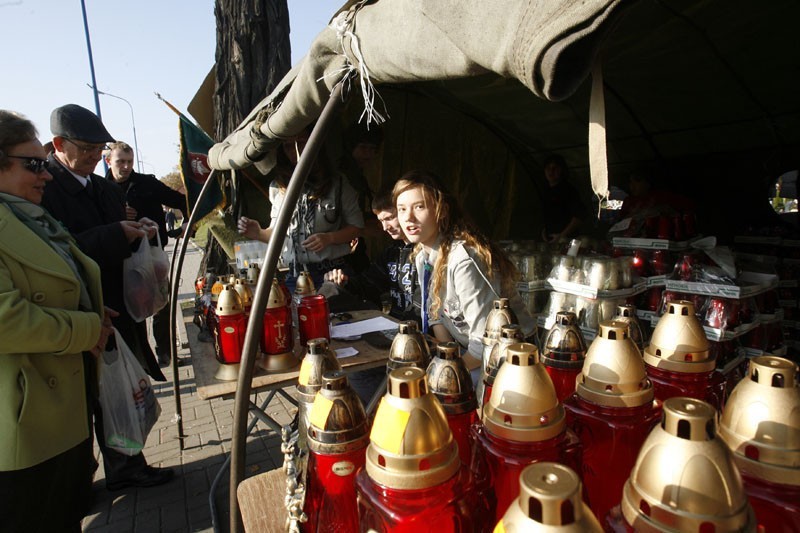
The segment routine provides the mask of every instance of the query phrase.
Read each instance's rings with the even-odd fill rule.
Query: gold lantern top
[[[287,299],[286,294],[276,278],[273,278],[272,285],[270,290],[266,307],[268,309],[283,307],[287,306]]]
[[[662,423],[653,429],[641,448],[635,465],[623,489],[622,512],[627,522],[637,531],[647,532],[666,531],[703,531],[710,525],[709,531],[755,531],[755,518],[731,454],[724,442],[716,436],[716,410],[708,403],[691,398],[675,397],[664,401]]]
[[[211,293],[211,298],[212,302],[217,302],[220,294],[226,285],[218,278],[213,284],[210,291]]]
[[[224,286],[224,287],[219,294],[216,305],[216,314],[219,316],[231,316],[244,313],[241,297],[234,288],[234,286],[229,284]]]
[[[506,361],[498,371],[488,403],[483,407],[483,422],[487,431],[501,438],[519,442],[534,442],[543,441],[557,436],[565,430],[565,413],[563,407],[559,404],[553,384],[543,365],[539,364],[538,351],[534,345],[527,343],[518,343],[508,347]]]
[[[258,281],[260,274],[260,269],[258,264],[251,263],[248,267],[246,276],[246,280],[247,284],[252,285],[256,285]]]
[[[628,325],[618,321],[600,322],[598,335],[588,349],[581,374],[576,379],[576,393],[585,400],[599,405],[611,407],[632,407],[639,406],[652,402],[654,397],[654,390],[646,375],[645,366],[638,348],[628,335]]]
[[[470,373],[467,369],[462,358],[458,344],[454,342],[438,343],[435,355],[428,366],[426,373],[430,390],[438,398],[446,413],[451,415],[469,412],[477,408],[477,401]]]
[[[557,312],[555,319],[555,323],[548,333],[543,344],[542,361],[548,366],[568,368],[580,367],[583,363],[587,349],[585,340],[582,333],[577,324],[577,318],[574,312]]]
[[[330,371],[341,370],[341,366],[334,351],[329,347],[328,340],[324,338],[316,338],[307,341],[307,352],[302,361],[298,379],[298,384],[297,388],[303,400],[309,403],[314,402],[314,396],[322,385],[323,381],[323,373]]]
[[[235,283],[234,287],[236,291],[241,297],[243,307],[246,309],[252,306],[253,297],[253,293],[251,287],[243,280],[237,279]]]
[[[631,339],[641,351],[644,349],[644,341],[645,337],[636,313],[636,306],[629,304],[623,304],[617,306],[613,320],[627,324],[628,330],[628,334]]]
[[[501,520],[504,532],[511,533],[549,532],[554,533],[601,533],[603,530],[598,520],[581,498],[582,484],[576,473],[566,465],[550,462],[540,462],[528,466],[523,469],[520,476],[520,494],[511,504]]]
[[[325,372],[322,377],[322,385],[316,395],[309,414],[308,445],[312,451],[328,455],[345,453],[365,447],[368,443],[368,424],[364,406],[356,393],[350,387],[345,373],[339,370]]]
[[[668,371],[692,373],[709,372],[714,370],[716,362],[715,357],[709,350],[710,346],[701,324],[695,315],[694,304],[689,301],[681,300],[668,303],[666,313],[660,318],[649,343],[644,352],[644,361],[651,366]]]
[[[519,325],[515,324],[509,324],[501,327],[501,334],[497,343],[493,347],[484,369],[484,374],[494,380],[501,365],[505,362],[507,355],[507,348],[512,345],[523,341],[524,337]]]
[[[301,271],[298,275],[296,281],[294,293],[298,296],[307,296],[315,294],[316,290],[311,276],[308,271]]]
[[[517,317],[512,309],[508,298],[500,298],[493,301],[493,308],[489,313],[486,321],[485,330],[482,340],[484,345],[491,345],[497,342],[500,337],[501,331],[501,327],[508,324],[514,324],[518,323]]]
[[[748,374],[735,388],[728,399],[720,421],[720,436],[734,453],[734,460],[743,473],[777,484],[800,486],[800,388],[796,387],[797,367],[791,360],[773,356],[761,356],[750,359]]]
[[[366,456],[366,473],[377,483],[393,489],[416,489],[432,487],[449,479],[457,473],[461,465],[457,446],[447,422],[445,413],[436,396],[428,392],[424,371],[415,367],[393,369],[389,375],[387,394],[383,397],[375,415]]]
[[[423,370],[427,369],[430,358],[430,352],[426,341],[423,335],[419,330],[415,321],[405,321],[398,324],[398,332],[391,344],[388,363],[387,362],[388,371],[409,366],[415,366]]]

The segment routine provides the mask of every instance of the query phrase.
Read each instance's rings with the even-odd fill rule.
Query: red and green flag
[[[168,102],[162,98],[163,102],[179,116],[180,162],[179,166],[181,178],[185,189],[189,212],[197,211],[194,230],[198,227],[203,219],[218,208],[225,207],[225,196],[219,182],[209,185],[210,189],[200,203],[198,203],[199,195],[211,172],[207,157],[209,149],[215,144],[211,137]]]

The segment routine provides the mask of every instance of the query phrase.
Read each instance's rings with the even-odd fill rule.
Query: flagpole
[[[87,47],[89,63],[92,82],[92,86],[97,117],[102,121],[101,111],[96,79],[89,31],[87,14],[84,0],[81,1],[82,14],[85,32],[85,36]],[[108,171],[108,167],[105,157],[102,160],[105,173]]]

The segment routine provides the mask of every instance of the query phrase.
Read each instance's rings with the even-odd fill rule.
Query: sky
[[[126,100],[100,95],[100,108],[104,124],[112,136],[133,146],[138,145],[142,172],[162,176],[174,170],[178,163],[178,117],[153,94],[157,92],[184,113],[197,90],[214,63],[216,40],[216,25],[213,0],[139,0],[132,2],[85,0],[85,4],[97,86],[99,90]],[[49,121],[51,110],[64,104],[75,103],[94,111],[95,107],[88,53],[80,0],[0,0],[0,49],[4,50],[0,94],[0,108],[20,112],[35,123],[42,143],[51,140]],[[345,0],[288,0],[290,15],[290,36],[293,64],[303,58],[312,41]],[[101,163],[96,172],[103,172]]]

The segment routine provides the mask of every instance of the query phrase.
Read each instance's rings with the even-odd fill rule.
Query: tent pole
[[[177,265],[170,280],[169,323],[170,354],[173,373],[173,391],[176,410],[176,418],[178,426],[178,437],[180,450],[184,449],[185,436],[183,432],[182,407],[180,396],[180,380],[176,346],[176,330],[178,282],[179,277],[182,273],[183,263],[189,239],[185,233],[180,242],[180,248],[177,259]],[[199,205],[209,189],[209,184],[216,181],[218,170],[212,170],[205,182],[194,205]],[[197,211],[193,205],[186,227],[186,232],[190,232],[192,227],[197,221]],[[173,264],[175,259],[175,250],[173,250]]]
[[[243,351],[235,398],[231,451],[230,483],[229,487],[230,529],[231,533],[240,533],[244,530],[237,498],[237,487],[244,477],[247,416],[249,409],[252,376],[254,371],[256,349],[262,332],[264,312],[287,230],[295,207],[304,187],[305,182],[325,138],[329,126],[342,104],[342,83],[338,83],[334,87],[301,155],[290,180],[269,242],[263,267],[260,273],[245,336]]]

